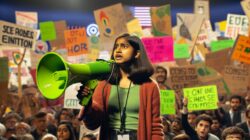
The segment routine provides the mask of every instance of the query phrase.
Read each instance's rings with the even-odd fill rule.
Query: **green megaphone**
[[[84,97],[82,101],[80,101],[81,106],[82,105],[87,105],[97,84],[98,80],[96,79],[103,79],[107,77],[111,72],[113,61],[98,60],[94,62],[90,62],[86,64],[71,64],[64,61],[62,57],[58,54],[53,52],[49,52],[44,55],[39,62],[37,68],[36,77],[37,75],[37,85],[43,96],[48,99],[56,99],[60,97],[64,92],[67,87],[72,84],[75,83],[81,82],[84,86],[88,86],[91,90],[91,92],[88,96]]]

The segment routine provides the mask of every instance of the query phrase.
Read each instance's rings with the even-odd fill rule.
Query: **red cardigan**
[[[159,89],[156,83],[152,81],[144,83],[140,86],[140,94],[139,117],[139,123],[137,133],[137,139],[140,140],[163,140],[163,128],[160,116],[160,106]],[[107,81],[100,81],[97,86],[92,97],[92,104],[88,107],[87,107],[83,110],[84,120],[86,127],[93,130],[101,126],[100,135],[100,140],[106,140],[108,132],[108,122],[106,121],[102,121],[107,115],[104,110],[104,104],[105,104],[107,111],[108,106],[108,102],[111,88],[111,84],[107,83],[105,82]],[[104,103],[103,102],[104,98],[106,103]]]

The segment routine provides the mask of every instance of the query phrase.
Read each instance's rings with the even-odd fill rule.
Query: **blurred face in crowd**
[[[230,102],[231,109],[234,111],[237,111],[240,105],[240,100],[237,98],[232,98]]]
[[[171,126],[174,132],[175,131],[180,131],[182,129],[181,126],[180,122],[176,121],[173,121],[171,125]]]
[[[195,120],[197,116],[194,114],[188,114],[188,120],[189,124],[193,127],[195,127]]]
[[[215,120],[212,120],[211,130],[216,131],[220,128],[220,124],[218,120],[214,119]]]
[[[5,125],[7,129],[15,129],[15,126],[18,121],[15,117],[12,117],[7,120],[6,121]]]
[[[70,132],[66,125],[67,124],[62,124],[60,125],[59,126],[57,132],[58,140],[69,140],[70,138]]]
[[[71,118],[69,112],[67,110],[63,110],[60,116],[60,121],[71,121]]]
[[[28,129],[30,129],[28,124],[27,124],[23,122],[19,122],[21,123],[17,123],[15,127],[16,130],[16,134],[17,136],[27,134],[25,133],[29,133],[30,130]]]
[[[210,123],[207,121],[202,120],[197,123],[199,124],[197,124],[195,129],[200,139],[205,139],[208,135],[208,133],[210,129]]]
[[[155,73],[156,77],[156,81],[159,83],[164,83],[167,79],[167,74],[165,70],[163,68],[157,67]]]
[[[226,136],[225,140],[243,140],[241,134],[230,134]]]
[[[46,116],[43,117],[39,118],[38,117],[35,121],[35,124],[38,131],[42,131],[42,132],[46,131],[47,127],[47,125]]]

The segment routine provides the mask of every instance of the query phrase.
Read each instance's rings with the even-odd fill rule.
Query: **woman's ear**
[[[135,57],[135,58],[139,58],[140,56],[140,51],[137,51]]]

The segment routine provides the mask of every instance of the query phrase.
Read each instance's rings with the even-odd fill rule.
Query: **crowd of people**
[[[160,90],[172,89],[166,84],[167,76],[167,71],[164,67],[158,66],[155,69],[155,76],[156,82],[151,79],[154,69],[147,56],[145,50],[144,45],[138,37],[127,34],[123,34],[115,40],[114,46],[111,58],[115,60],[116,66],[114,65],[111,73],[107,80],[101,81],[97,85],[90,103],[79,110],[63,108],[63,103],[56,106],[50,106],[47,100],[43,99],[36,86],[23,86],[23,92],[21,98],[12,93],[12,104],[1,104],[0,115],[0,140],[74,140],[78,139],[83,140],[116,140],[120,137],[127,135],[130,140],[206,140],[246,140],[250,139],[250,93],[244,98],[238,95],[222,96],[219,98],[218,109],[214,110],[198,111],[194,112],[187,109],[188,99],[177,96],[176,100],[179,102],[176,115],[160,115]],[[90,93],[86,86],[82,91],[78,91],[78,99],[80,100]],[[87,129],[80,131],[82,124],[91,130],[98,129],[99,133],[89,132]]]

